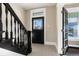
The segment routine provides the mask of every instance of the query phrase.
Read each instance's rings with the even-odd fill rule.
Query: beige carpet
[[[57,56],[58,55],[57,52],[56,47],[52,45],[48,45],[38,44],[32,44],[32,53],[27,56]]]

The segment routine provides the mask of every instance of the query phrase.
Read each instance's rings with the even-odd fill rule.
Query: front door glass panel
[[[38,30],[44,29],[43,28],[43,23],[42,19],[34,19],[33,22],[33,29]]]

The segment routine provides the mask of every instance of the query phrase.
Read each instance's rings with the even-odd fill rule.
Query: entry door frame
[[[46,8],[42,8],[38,9],[35,9],[30,11],[30,20],[29,24],[30,22],[29,30],[32,31],[32,18],[35,17],[44,17],[44,44],[47,44],[46,33],[46,23],[47,25],[46,20]],[[38,12],[41,11],[43,12],[43,15],[39,15],[33,16],[34,11],[35,12]],[[32,38],[32,33],[31,35],[31,40]]]
[[[65,22],[64,24],[65,20],[65,14],[63,14],[68,11],[63,7],[62,10],[62,48],[63,56],[68,50],[68,46],[67,47],[65,52],[64,44],[65,45],[64,41],[65,39]],[[67,46],[68,44],[68,42],[67,40]],[[64,11],[65,11],[66,12],[64,12]],[[68,17],[68,16],[67,15],[67,17]],[[68,35],[68,34],[67,33],[67,35]],[[68,40],[68,37],[67,39]]]

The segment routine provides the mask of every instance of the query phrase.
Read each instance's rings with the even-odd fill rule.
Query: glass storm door
[[[64,55],[67,51],[68,45],[68,13],[66,9],[64,7],[62,10],[62,18],[63,16],[62,22],[62,26],[63,24],[62,29],[63,41],[63,48],[62,46],[63,53]]]

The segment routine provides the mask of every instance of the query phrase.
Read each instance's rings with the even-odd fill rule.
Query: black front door
[[[32,18],[32,42],[35,43],[42,43],[43,45],[44,41],[44,17],[38,17],[36,18]]]

